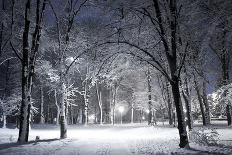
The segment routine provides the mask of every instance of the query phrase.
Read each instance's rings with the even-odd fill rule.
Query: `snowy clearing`
[[[17,129],[0,129],[0,154],[3,155],[135,155],[172,154],[213,154],[217,155],[224,154],[232,154],[232,136],[230,127],[221,126],[210,126],[213,128],[219,133],[220,140],[218,145],[214,146],[201,146],[195,143],[190,143],[191,149],[189,150],[178,148],[179,138],[177,129],[166,125],[164,126],[149,127],[144,124],[136,124],[134,125],[118,125],[114,126],[106,125],[101,126],[97,125],[83,126],[69,126],[67,139],[59,140],[59,128],[56,126],[42,125],[44,126],[35,125],[30,132],[30,142],[26,144],[16,144],[18,131]],[[39,141],[35,141],[36,136],[40,137]]]

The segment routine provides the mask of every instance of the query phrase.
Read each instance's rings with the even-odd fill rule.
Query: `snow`
[[[29,143],[25,144],[16,144],[17,139],[18,129],[0,129],[0,155],[132,155],[173,154],[221,154],[232,154],[232,139],[231,128],[224,125],[212,126],[212,128],[216,129],[219,134],[220,140],[220,144],[217,146],[202,146],[192,142],[190,143],[191,149],[189,150],[178,148],[179,138],[177,129],[166,125],[161,125],[153,127],[148,126],[145,124],[127,124],[111,126],[112,125],[100,125],[78,126],[76,125],[68,126],[68,139],[59,140],[59,127],[54,125],[33,125],[30,134]],[[36,136],[40,136],[40,140],[36,141]],[[200,128],[199,126],[194,128]]]

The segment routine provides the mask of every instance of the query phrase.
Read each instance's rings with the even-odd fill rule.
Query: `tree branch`
[[[10,40],[10,45],[13,51],[17,57],[21,62],[23,61],[21,56],[20,56],[18,52],[14,47],[11,41]]]
[[[9,60],[19,58],[17,57],[11,57],[9,58],[8,58],[4,60],[0,63],[0,66],[5,62]]]
[[[161,69],[158,70],[163,72],[161,73],[166,73],[163,75],[167,76],[168,79],[169,77],[166,71],[160,63],[161,62],[157,61],[155,57],[150,53],[146,50],[142,48],[137,45],[134,44],[127,41],[119,41],[115,42],[111,41],[107,41],[107,42],[101,44],[101,45],[106,44],[126,44],[137,49],[141,51],[151,58],[153,62],[155,62],[157,64],[156,68],[157,66]]]
[[[186,59],[188,49],[187,51],[187,49],[189,44],[188,41],[185,47],[184,54],[184,55],[181,61],[181,65],[180,63],[178,74],[178,79],[180,76],[180,74],[183,66]]]

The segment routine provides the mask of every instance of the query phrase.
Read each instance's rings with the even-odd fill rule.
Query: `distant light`
[[[75,58],[71,57],[69,58],[72,63],[74,60],[74,59]]]
[[[186,113],[188,111],[185,109],[183,109],[183,112]]]
[[[149,113],[151,111],[147,110],[146,109],[146,113]]]
[[[94,120],[95,116],[96,115],[91,115],[90,114],[89,119]]]
[[[124,110],[124,107],[122,106],[121,105],[118,109],[121,114]]]
[[[145,120],[145,117],[143,115],[142,119]]]
[[[70,65],[74,60],[74,58],[72,57],[68,57],[66,60],[67,65]]]

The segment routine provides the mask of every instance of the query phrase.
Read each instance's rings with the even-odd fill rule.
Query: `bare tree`
[[[31,91],[33,82],[32,77],[33,79],[35,65],[36,57],[37,54],[39,49],[43,18],[46,4],[46,0],[44,0],[41,4],[41,0],[37,0],[36,3],[36,19],[34,31],[32,35],[31,46],[30,48],[30,39],[29,41],[31,25],[32,24],[30,19],[29,19],[31,15],[30,13],[31,9],[31,0],[27,0],[26,2],[24,16],[24,23],[23,40],[23,44],[22,57],[18,56],[21,61],[22,65],[22,83],[21,81],[22,89],[22,99],[20,113],[20,124],[18,141],[21,142],[26,142],[28,141],[29,131],[30,118],[31,108]],[[13,48],[15,52],[17,54],[17,50]]]

